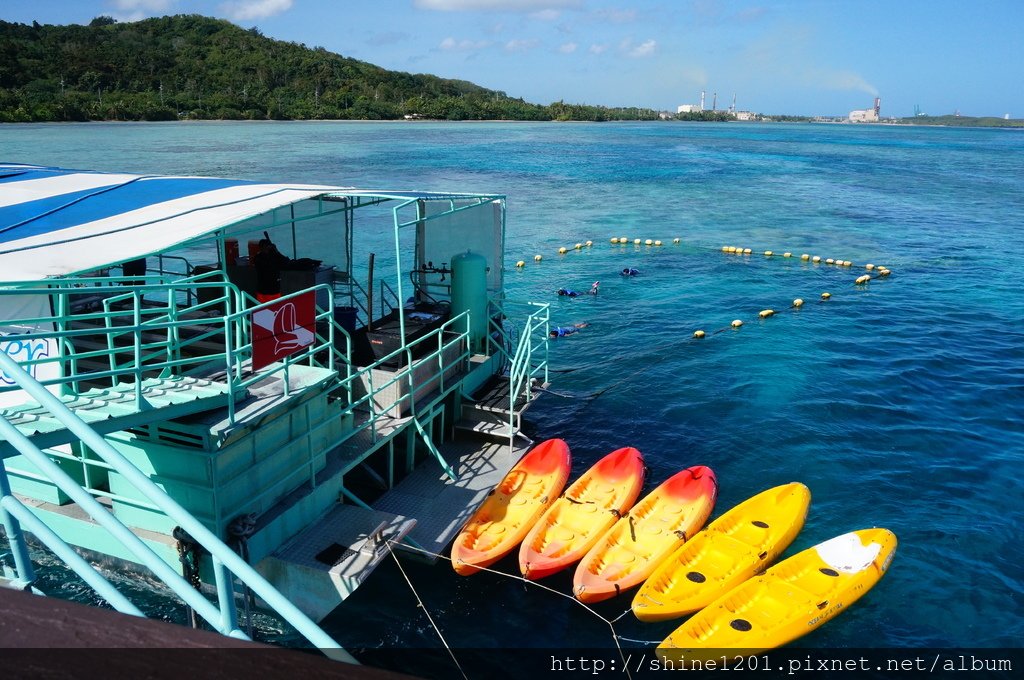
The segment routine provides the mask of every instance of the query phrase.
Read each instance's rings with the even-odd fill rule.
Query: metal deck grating
[[[396,487],[386,493],[373,504],[375,508],[389,513],[415,518],[418,523],[408,535],[417,545],[434,554],[441,554],[492,489],[525,453],[528,447],[518,445],[510,450],[507,442],[497,443],[468,438],[437,445],[460,479],[454,483],[446,476],[438,463],[425,461]]]

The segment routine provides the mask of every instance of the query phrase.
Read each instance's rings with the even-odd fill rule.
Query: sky
[[[245,28],[257,27],[266,37],[318,47],[389,69],[466,80],[535,103],[565,102],[674,111],[680,104],[698,104],[705,90],[705,107],[729,108],[735,96],[736,109],[770,114],[845,115],[851,110],[870,108],[880,96],[882,117],[923,113],[1024,118],[1024,0],[633,0],[70,0],[2,0],[0,19],[13,23],[84,24],[103,14],[124,22],[171,14],[199,14],[227,19]]]

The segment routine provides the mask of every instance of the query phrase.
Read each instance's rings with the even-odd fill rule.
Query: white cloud
[[[249,21],[267,18],[291,9],[294,0],[233,0],[220,5],[220,11],[233,21]]]
[[[619,24],[633,22],[636,18],[636,10],[599,9],[595,13],[599,19],[606,22]]]
[[[114,10],[111,14],[117,21],[128,22],[138,21],[148,17],[167,14],[178,0],[112,0],[106,4],[113,6]]]
[[[552,22],[558,20],[561,15],[561,11],[554,9],[545,9],[529,14],[530,18],[536,19],[542,21]]]
[[[803,88],[812,87],[842,91],[858,91],[878,97],[878,90],[858,73],[848,69],[836,68],[815,61],[813,55],[815,48],[815,34],[810,28],[798,25],[785,27],[774,33],[763,36],[761,40],[748,46],[743,61],[748,65],[748,72],[756,77],[769,77],[771,81],[782,85],[788,82]]]
[[[608,45],[604,44],[592,44],[589,49],[589,52],[592,54],[599,55],[603,53],[608,50]]]
[[[634,45],[631,39],[627,38],[620,43],[620,51],[632,58],[643,58],[653,55],[657,47],[657,41],[650,39],[638,45]]]
[[[527,40],[510,40],[505,45],[505,50],[509,52],[525,52],[535,48],[539,45],[539,41],[536,39],[531,39]]]
[[[420,9],[440,11],[463,11],[490,10],[516,12],[532,12],[546,10],[554,10],[564,8],[574,8],[582,6],[582,0],[414,0],[414,5]]]
[[[484,40],[474,41],[466,39],[458,41],[451,37],[447,37],[440,43],[439,47],[442,51],[465,52],[479,50],[489,46],[491,42]]]
[[[578,46],[575,42],[571,42],[561,45],[558,49],[558,51],[564,54],[570,54],[576,52]]]

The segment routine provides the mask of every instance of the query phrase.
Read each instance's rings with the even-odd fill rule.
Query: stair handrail
[[[0,352],[0,368],[34,399],[48,410],[98,456],[120,474],[210,553],[218,576],[218,596],[221,600],[232,589],[224,587],[220,566],[225,568],[247,586],[309,641],[330,657],[351,663],[359,663],[322,629],[286,598],[249,564],[153,482],[69,408],[5,353]],[[223,603],[220,611],[188,583],[137,536],[37,448],[31,441],[3,417],[0,428],[6,439],[97,521],[128,548],[184,601],[218,629],[233,622],[233,600]],[[244,638],[244,634],[235,627],[228,635]]]

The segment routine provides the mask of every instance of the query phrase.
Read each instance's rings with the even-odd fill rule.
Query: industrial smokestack
[[[700,110],[704,112],[705,100],[705,91],[701,91],[700,106]]]
[[[717,110],[717,92],[716,92],[714,93],[713,94],[713,105],[712,109],[713,111]]]
[[[880,98],[876,96],[874,106],[874,112],[877,118],[880,112]]]

